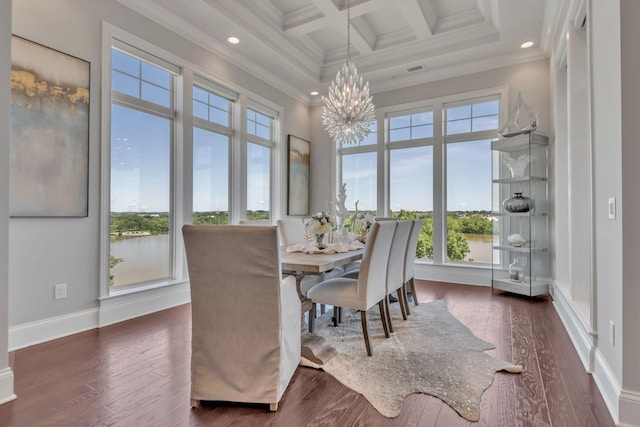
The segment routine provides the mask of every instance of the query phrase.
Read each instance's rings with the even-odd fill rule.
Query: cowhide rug
[[[444,301],[439,300],[410,307],[411,313],[406,322],[401,319],[397,303],[392,305],[394,332],[388,340],[384,336],[377,306],[368,312],[368,319],[373,356],[367,356],[362,333],[360,315],[356,312],[344,310],[344,321],[336,327],[328,326],[317,332],[336,348],[338,354],[320,367],[303,358],[301,365],[322,369],[333,376],[344,385],[360,393],[385,417],[395,417],[399,415],[404,398],[411,393],[424,393],[437,397],[446,403],[467,420],[478,421],[481,395],[492,383],[495,372],[502,370],[514,373],[522,372],[522,367],[495,358],[483,352],[492,349],[493,345],[478,338],[465,326],[450,314]]]

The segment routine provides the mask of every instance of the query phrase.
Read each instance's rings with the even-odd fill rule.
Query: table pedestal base
[[[321,365],[337,355],[336,349],[332,347],[324,337],[313,334],[307,332],[302,335],[302,343],[301,356],[314,363]]]

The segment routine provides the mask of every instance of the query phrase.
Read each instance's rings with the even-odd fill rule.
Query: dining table
[[[283,273],[294,275],[296,279],[296,288],[301,301],[303,316],[313,308],[313,301],[304,295],[301,291],[300,285],[303,278],[307,275],[318,275],[338,267],[361,259],[365,249],[357,249],[344,252],[326,253],[308,253],[297,251],[288,251],[286,247],[281,247],[280,258]],[[337,354],[336,350],[321,336],[314,333],[312,325],[308,331],[303,325],[302,338],[302,356],[315,363],[322,365]],[[314,323],[310,319],[309,326]]]

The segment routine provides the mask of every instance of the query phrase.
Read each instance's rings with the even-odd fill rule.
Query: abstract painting
[[[12,36],[10,143],[10,211],[12,217],[88,217],[89,99],[90,63],[80,59],[19,37]]]
[[[309,215],[309,192],[310,170],[310,142],[291,135],[288,135],[288,215]]]

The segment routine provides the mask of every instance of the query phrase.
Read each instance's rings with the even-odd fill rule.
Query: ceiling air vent
[[[408,72],[412,72],[424,70],[424,69],[423,65],[419,65],[411,67],[410,67],[405,70]]]

